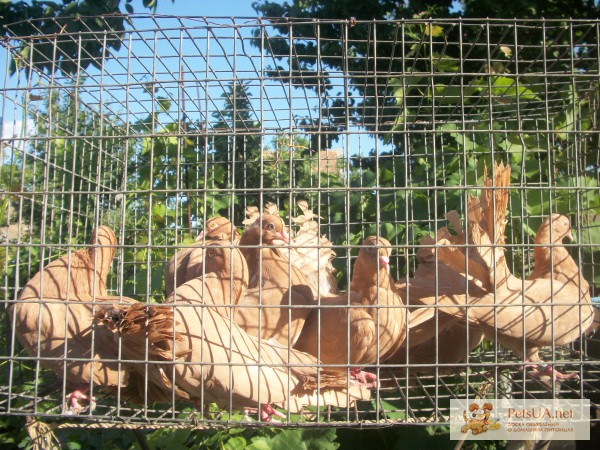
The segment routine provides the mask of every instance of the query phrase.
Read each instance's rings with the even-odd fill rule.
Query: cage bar
[[[211,216],[226,216],[241,231],[249,207],[260,211],[271,202],[294,234],[302,228],[297,202],[305,200],[315,215],[318,233],[331,240],[338,287],[346,293],[362,239],[375,234],[391,241],[391,274],[399,283],[415,275],[423,236],[433,236],[448,224],[447,213],[456,209],[465,221],[469,195],[479,195],[485,167],[501,160],[511,167],[505,250],[510,271],[525,279],[534,267],[535,232],[544,218],[555,212],[569,216],[575,241],[565,245],[596,298],[600,281],[595,265],[600,261],[600,163],[598,121],[600,49],[598,21],[425,19],[383,21],[220,18],[133,15],[129,28],[119,32],[84,31],[12,38],[4,42],[7,66],[2,89],[0,260],[2,267],[3,328],[0,359],[0,415],[64,417],[63,399],[69,391],[66,362],[90,361],[90,355],[63,356],[64,376],[43,368],[44,354],[29,355],[19,343],[9,311],[30,278],[51,261],[72,251],[95,247],[89,236],[102,224],[111,227],[117,236],[116,255],[106,286],[109,296],[129,297],[146,304],[164,303],[165,265],[192,244]],[[552,345],[541,350],[542,360],[564,371],[579,373],[580,380],[559,382],[532,376],[525,361],[487,337],[461,361],[443,362],[441,340],[433,339],[434,359],[426,363],[390,363],[379,359],[363,369],[377,374],[381,385],[371,391],[371,400],[340,408],[324,405],[285,415],[284,426],[380,426],[384,424],[447,424],[450,399],[471,395],[523,398],[586,398],[598,409],[600,398],[600,361],[598,335],[590,332],[567,346]],[[202,423],[217,427],[242,422],[251,427],[269,423],[249,422],[229,391],[226,408],[218,408],[208,401],[210,387],[201,385],[198,405],[178,400],[173,388],[169,405],[153,403],[148,390],[150,361],[130,361],[122,356],[122,340],[117,338],[119,371],[134,363],[145,367],[142,405],[129,403],[119,388],[112,395],[93,382],[90,387],[97,405],[69,419],[78,423],[125,423],[142,426]],[[105,50],[99,61],[87,49],[97,44]],[[177,382],[175,357],[166,372]],[[227,361],[213,361],[208,367],[234,367]],[[352,370],[349,359],[343,364],[322,366]],[[466,343],[476,330],[471,323],[466,328]],[[78,49],[76,60],[65,49],[70,45]],[[436,328],[443,319],[439,309],[435,312]],[[387,306],[375,305],[378,319]],[[292,266],[291,246],[284,249]],[[201,238],[197,248],[209,250]]]

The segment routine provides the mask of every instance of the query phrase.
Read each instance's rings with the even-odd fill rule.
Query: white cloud
[[[2,139],[10,139],[20,137],[26,137],[22,135],[24,125],[22,120],[4,121],[3,119],[2,124]],[[35,128],[33,121],[29,120],[27,123],[27,134],[31,134]]]

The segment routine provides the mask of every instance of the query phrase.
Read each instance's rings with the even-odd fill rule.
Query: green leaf
[[[141,132],[146,131],[152,132],[153,128],[153,125],[158,122],[157,117],[158,113],[151,113],[143,119],[132,124],[131,127],[133,130]]]
[[[517,91],[517,83],[515,78],[504,77],[502,76],[493,77],[492,86],[492,94],[496,97],[502,98],[509,97],[517,97],[521,100],[533,100],[540,101],[540,98],[531,90],[525,87],[523,82],[520,84]]]
[[[156,9],[157,4],[157,0],[143,0],[143,6],[146,8],[151,9]]]
[[[255,450],[269,449],[274,450],[307,450],[307,445],[303,442],[301,430],[289,430],[284,430],[272,437],[268,438],[267,437],[253,438],[251,444],[247,448]]]
[[[248,446],[245,448],[252,450],[271,450],[270,440],[271,439],[263,436],[259,437],[252,438],[252,443]]]
[[[439,84],[434,86],[433,93],[434,91],[435,101],[437,105],[460,105],[462,92],[460,86],[455,86],[439,85]],[[431,98],[431,93],[432,92],[428,91],[428,97]]]
[[[583,246],[583,264],[584,277],[593,284],[597,285],[600,284],[600,272],[596,268],[600,262],[600,224],[593,214],[584,214],[578,219],[582,227],[581,233],[575,235],[576,239],[581,239],[580,243],[587,244]],[[578,260],[575,252],[575,260]]]
[[[190,235],[191,234],[185,233],[181,243],[186,246],[193,245],[196,241],[195,242],[195,237]]]
[[[164,282],[163,284],[165,267],[164,264],[162,264],[152,270],[151,283],[151,293],[159,293],[163,292],[164,288]],[[155,259],[160,259],[159,257]]]
[[[525,155],[526,149],[527,148],[522,145],[518,144],[515,144],[508,142],[506,148],[507,152],[511,155],[511,159],[516,163],[521,163],[522,160]]]
[[[183,159],[195,161],[198,154],[194,147],[185,146],[182,152]]]
[[[246,448],[246,446],[247,442],[245,438],[241,436],[235,436],[226,441],[222,448],[228,450],[240,450]]]
[[[443,55],[435,60],[435,68],[436,72],[447,73],[457,73],[460,69],[460,62],[458,59],[445,55]],[[460,94],[460,89],[458,86],[457,88]]]
[[[80,443],[72,441],[70,441],[66,444],[66,448],[69,450],[80,450],[82,447]]]
[[[380,399],[380,403],[382,408],[385,412],[385,417],[391,419],[402,420],[406,418],[406,412],[402,409],[406,406],[403,401],[387,401],[383,399]]]
[[[10,74],[11,76],[23,67],[24,67],[28,64],[30,53],[30,46],[26,44],[22,44],[19,51],[15,52],[13,58],[11,58]]]
[[[163,97],[157,97],[157,103],[159,107],[163,112],[167,112],[170,110],[171,106],[171,100],[167,98]]]
[[[337,436],[336,434],[336,430],[332,428],[314,429],[302,429],[302,439],[308,450],[336,450],[341,445],[335,441]]]
[[[381,235],[390,241],[394,240],[398,233],[395,225],[391,223],[387,222],[382,225]]]
[[[461,132],[452,132],[453,130],[457,130],[458,126],[452,123],[448,123],[438,127],[439,130],[445,131],[449,131],[449,135],[453,137],[456,142],[465,152],[470,153],[482,150],[482,146],[472,140],[469,136],[470,132],[465,133]]]
[[[68,3],[63,11],[64,15],[70,16],[68,15],[74,15],[77,10],[79,7],[79,6],[78,2],[74,1],[70,1],[72,2]]]
[[[152,207],[152,218],[154,222],[163,223],[165,223],[167,214],[167,209],[165,205],[161,203],[155,203]]]
[[[510,58],[512,55],[512,48],[507,46],[500,46],[499,48],[504,55],[505,57]]]
[[[392,93],[396,100],[396,105],[401,107],[404,103],[404,98],[414,89],[421,83],[422,83],[423,77],[415,76],[408,76],[400,78],[397,77],[391,78],[389,83],[393,90]]]
[[[392,170],[385,168],[381,169],[380,170],[380,183],[384,184],[393,182],[394,180],[394,175],[392,171]]]
[[[146,438],[149,445],[153,450],[183,450],[189,448],[185,444],[191,435],[191,430],[187,429],[177,429],[177,430],[165,428],[148,434]]]
[[[443,27],[439,26],[440,25],[427,24],[425,28],[425,32],[427,35],[431,35],[433,37],[440,37],[444,35],[444,31]]]

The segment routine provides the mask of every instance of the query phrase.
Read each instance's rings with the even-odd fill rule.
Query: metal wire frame
[[[599,155],[591,150],[598,140],[597,115],[599,97],[599,21],[489,20],[320,21],[199,18],[141,15],[132,17],[133,28],[113,35],[94,31],[16,38],[6,43],[6,70],[2,96],[2,171],[7,211],[3,219],[3,297],[7,309],[15,301],[26,280],[68,249],[84,248],[91,230],[104,223],[116,229],[120,247],[108,290],[144,301],[162,301],[162,271],[169,258],[203,227],[205,219],[214,214],[227,214],[239,226],[244,207],[274,201],[287,213],[298,199],[309,199],[319,217],[320,230],[333,240],[342,285],[346,285],[361,237],[370,234],[392,235],[394,276],[399,280],[414,273],[420,236],[445,225],[444,213],[454,208],[464,212],[467,194],[475,191],[483,160],[503,158],[521,169],[511,191],[507,246],[513,271],[524,277],[532,264],[532,236],[528,231],[550,212],[573,212],[577,242],[569,247],[595,290],[598,231],[597,208]],[[327,408],[288,418],[287,426],[341,425],[380,426],[390,423],[445,424],[450,398],[493,392],[497,396],[564,396],[590,399],[597,408],[600,388],[598,337],[583,337],[570,349],[553,348],[543,354],[546,361],[578,370],[582,382],[553,385],[530,377],[516,358],[492,343],[475,351],[463,364],[419,366],[376,364],[369,368],[379,375],[383,387],[373,392],[373,400],[350,409]],[[16,343],[12,325],[6,322],[0,392],[0,413],[52,417],[62,414],[61,399],[67,392],[67,383],[39,366],[40,357],[29,357]],[[188,404],[132,406],[109,395],[98,400],[97,408],[82,415],[83,421],[148,426],[155,424],[189,424],[194,413]],[[217,426],[241,420],[231,407],[219,412],[202,405],[199,411],[203,423]],[[118,41],[121,47],[90,66],[85,44]],[[341,152],[336,165],[323,167],[314,152],[334,148]],[[61,51],[65,41],[80,48],[76,61]],[[575,184],[557,178],[556,164],[562,163]],[[61,72],[61,59],[80,67],[76,74]],[[34,63],[44,57],[52,69],[39,72]],[[11,57],[23,71],[9,77]],[[526,168],[524,154],[536,152]],[[439,184],[454,172],[454,182]],[[247,99],[236,88],[243,84]]]

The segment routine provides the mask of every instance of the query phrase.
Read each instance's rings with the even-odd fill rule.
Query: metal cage
[[[8,311],[29,279],[46,264],[69,251],[87,247],[92,230],[103,224],[114,228],[119,243],[107,286],[109,294],[128,296],[145,303],[164,301],[164,267],[176,250],[189,246],[211,216],[227,216],[241,229],[247,207],[274,203],[292,230],[298,229],[296,203],[304,199],[316,214],[320,233],[330,238],[337,256],[333,262],[340,288],[346,289],[362,237],[378,234],[392,242],[391,272],[398,281],[414,274],[421,239],[447,224],[445,213],[454,209],[464,216],[469,194],[478,194],[485,165],[502,160],[512,167],[506,246],[510,269],[521,278],[531,271],[535,231],[542,219],[555,211],[570,216],[575,240],[568,248],[596,296],[600,280],[594,264],[600,260],[600,215],[598,106],[600,99],[600,21],[424,20],[383,21],[215,18],[135,15],[125,31],[107,32],[83,28],[69,33],[67,22],[57,19],[56,33],[5,40],[6,58],[2,102],[0,248],[2,270],[3,328],[0,361],[0,414],[56,418],[64,415],[62,400],[69,390],[67,380],[40,366],[40,355],[29,356],[19,344]],[[600,403],[600,349],[597,335],[583,335],[568,347],[545,347],[541,358],[564,370],[577,371],[581,380],[560,383],[530,376],[524,360],[486,339],[461,363],[393,364],[379,361],[365,368],[379,374],[380,387],[372,391],[372,399],[347,408],[321,407],[286,416],[283,424],[298,426],[361,426],[406,423],[446,425],[450,399],[468,396],[586,398],[596,409]],[[66,419],[71,423],[124,423],[138,426],[250,423],[237,409],[182,403],[134,405],[95,386],[96,408]],[[104,49],[99,60],[88,51],[95,46]]]

